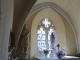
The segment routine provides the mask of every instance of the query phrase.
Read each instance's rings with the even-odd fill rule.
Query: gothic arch
[[[27,19],[28,20],[30,17],[31,16],[35,13],[43,9],[48,8],[52,8],[52,9],[57,11],[59,13],[67,20],[71,27],[74,33],[76,39],[77,49],[77,53],[78,51],[78,47],[77,40],[77,36],[75,28],[73,22],[67,13],[68,12],[66,12],[61,8],[55,4],[50,2],[44,2],[46,3],[41,3],[33,7],[31,11],[30,12],[27,17],[25,21],[25,23]]]
[[[38,52],[37,49],[36,49],[37,47],[36,46],[37,46],[37,41],[36,41],[37,39],[36,38],[37,38],[36,32],[37,33],[37,28],[39,23],[40,23],[40,21],[42,21],[43,18],[46,17],[48,17],[52,22],[54,24],[54,26],[57,32],[57,37],[56,37],[57,39],[56,40],[57,40],[57,43],[59,43],[59,41],[61,46],[65,46],[66,47],[66,34],[65,34],[65,27],[62,20],[60,17],[53,9],[50,8],[47,8],[40,11],[34,18],[33,22],[32,22],[32,26],[31,26],[31,44],[30,45],[31,45],[31,50],[30,50],[31,52],[30,52],[30,57],[33,57],[33,56],[39,56],[37,54]],[[45,14],[42,14],[43,12],[51,11],[52,13],[49,14],[49,13],[46,13],[46,15]],[[58,32],[62,33],[62,36],[61,35],[60,36]],[[62,42],[60,42],[60,41],[63,41],[64,43],[63,45]],[[57,22],[60,21],[59,24]],[[58,18],[56,18],[56,15]],[[38,22],[35,24],[35,22]],[[62,26],[61,28],[60,26]],[[63,36],[65,37],[63,38]],[[35,51],[33,52],[33,50]],[[53,15],[51,16],[51,15]],[[39,17],[37,18],[37,17]],[[42,15],[41,14],[42,14]],[[60,28],[59,28],[60,27]],[[61,38],[62,37],[62,38]]]
[[[22,25],[20,32],[21,30],[22,32],[22,29],[23,27],[26,22],[26,20],[28,20],[30,17],[31,16],[35,13],[43,9],[48,8],[48,7],[53,9],[60,13],[68,22],[72,28],[73,29],[76,40],[77,40],[77,36],[75,28],[73,23],[71,19],[67,13],[65,11],[55,4],[50,2],[44,2],[46,3],[41,3],[33,7],[32,9],[26,18],[25,22],[24,20],[23,26]],[[78,49],[78,43],[77,45],[77,51]],[[21,31],[19,34],[19,36],[20,36]],[[17,38],[19,39],[19,37]]]
[[[49,2],[45,2],[47,3],[42,3],[35,6],[34,6],[28,15],[26,19],[26,20],[32,15],[36,12],[42,9],[47,8],[48,8],[48,7],[53,9],[57,11],[68,21],[74,32],[76,38],[77,40],[76,32],[73,22],[67,13],[68,12],[66,12],[58,6],[56,4]],[[25,22],[26,22],[26,21],[25,20]]]

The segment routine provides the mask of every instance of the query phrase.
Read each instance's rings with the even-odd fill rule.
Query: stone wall
[[[1,8],[0,15],[0,60],[8,60],[8,47],[9,41],[10,29],[12,28],[13,16],[13,10],[14,4],[14,0],[0,0],[0,10]]]

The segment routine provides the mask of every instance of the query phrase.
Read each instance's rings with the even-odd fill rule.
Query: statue
[[[55,37],[52,31],[50,38],[51,46],[50,58],[52,58],[57,55],[55,55],[56,50],[55,41]]]
[[[55,49],[55,36],[54,36],[52,31],[50,38],[51,44],[51,49]]]
[[[29,34],[29,30],[27,28],[26,24],[25,24],[22,31],[21,36],[22,43],[21,41],[22,52],[25,52],[26,54],[27,50],[27,49],[29,45],[29,40],[28,42],[29,38],[28,40]]]
[[[19,56],[21,60],[25,60],[29,58],[29,37],[30,33],[28,29],[27,30],[27,25],[25,24],[21,33],[20,40],[20,52]]]

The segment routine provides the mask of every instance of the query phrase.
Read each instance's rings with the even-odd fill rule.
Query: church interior
[[[0,0],[0,60],[15,60],[13,59],[20,60],[39,60],[35,58],[43,57],[45,56],[44,51],[45,50],[49,51],[47,57],[52,58],[56,56],[56,51],[60,50],[64,50],[65,56],[71,56],[80,57],[80,6],[80,0]]]

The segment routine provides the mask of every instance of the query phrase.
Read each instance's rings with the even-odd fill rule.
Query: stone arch
[[[59,43],[63,47],[63,46],[68,47],[66,46],[66,33],[65,33],[65,27],[63,21],[61,20],[60,16],[53,10],[51,8],[47,8],[40,11],[35,17],[32,23],[32,26],[31,26],[31,50],[30,50],[31,52],[30,52],[30,57],[33,57],[33,56],[39,56],[37,54],[39,52],[37,51],[36,46],[37,46],[37,41],[36,41],[37,39],[36,38],[37,38],[37,35],[36,34],[37,34],[37,27],[38,27],[39,22],[41,21],[43,18],[46,17],[46,16],[49,17],[49,18],[53,23],[57,33],[57,36],[56,39],[57,41],[56,42],[57,42],[57,45]],[[46,12],[46,14],[41,15],[43,12]],[[47,13],[48,11],[51,11],[52,13]],[[63,41],[65,43],[63,44],[61,41]],[[59,24],[57,22],[60,21]],[[35,24],[36,21],[38,22]],[[55,17],[57,16],[58,18]],[[34,52],[33,52],[34,49]],[[51,16],[51,15],[53,15]],[[61,26],[61,27],[60,26]],[[60,27],[60,28],[59,28]],[[60,33],[59,32],[60,32]],[[61,33],[62,33],[62,34]],[[60,34],[61,34],[61,35]]]
[[[46,3],[41,3],[33,7],[32,9],[26,18],[26,19],[24,22],[22,27],[20,29],[21,32],[24,25],[24,24],[27,22],[25,21],[29,19],[31,15],[32,15],[36,12],[38,12],[38,11],[43,9],[46,8],[50,7],[51,8],[57,11],[58,12],[68,21],[74,32],[76,40],[77,40],[77,36],[75,28],[73,23],[71,19],[67,13],[65,11],[55,4],[50,2],[44,2]],[[78,44],[77,46],[77,51],[78,49]],[[20,34],[22,32],[18,33]],[[19,36],[20,36],[21,35],[19,35]],[[18,38],[19,40],[19,37]]]
[[[75,34],[76,39],[77,39],[76,32],[74,25],[71,19],[67,13],[68,12],[66,12],[58,6],[55,4],[50,2],[46,2],[44,3],[39,4],[35,6],[34,6],[28,15],[26,19],[27,20],[30,16],[36,12],[45,8],[48,8],[49,7],[57,11],[68,21],[72,28]],[[25,20],[25,22],[26,22],[26,21]]]
[[[77,36],[76,32],[73,21],[72,20],[67,13],[68,12],[66,12],[61,8],[55,4],[50,2],[44,2],[46,3],[41,3],[33,7],[29,14],[28,15],[26,19],[27,20],[28,20],[30,16],[34,14],[35,12],[39,12],[38,11],[49,7],[50,8],[54,9],[55,10],[59,13],[67,20],[71,27],[74,33],[76,40],[77,48],[77,52],[78,54],[78,49]],[[25,22],[26,22],[26,21],[25,20]]]

